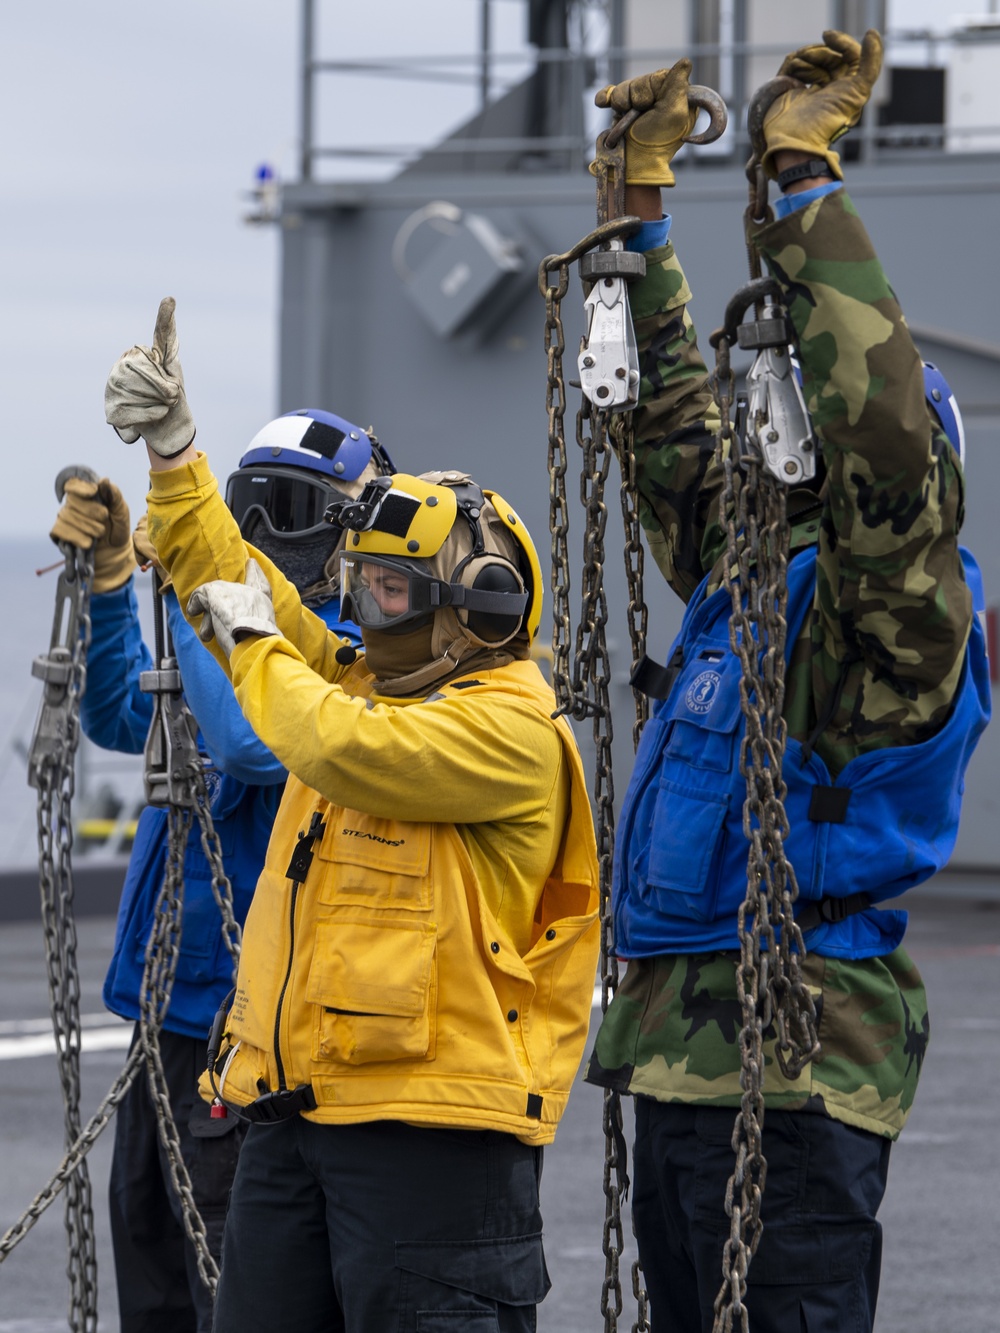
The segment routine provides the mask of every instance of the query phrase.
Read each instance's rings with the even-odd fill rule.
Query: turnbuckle
[[[60,544],[66,556],[66,568],[60,572],[56,592],[52,645],[48,653],[36,656],[31,665],[31,676],[44,681],[44,689],[28,754],[28,785],[35,789],[39,787],[42,769],[65,752],[70,740],[71,726],[71,702],[70,687],[75,671],[73,645],[78,637],[81,583],[73,567],[75,547]]]
[[[28,785],[38,790],[42,768],[65,753],[71,739],[71,684],[78,669],[77,652],[80,633],[81,611],[85,590],[84,580],[92,575],[93,555],[65,542],[57,542],[58,547],[64,558],[64,566],[58,577],[49,653],[36,656],[31,667],[32,676],[44,682],[43,695],[28,752]],[[97,482],[97,474],[85,466],[70,466],[61,470],[55,480],[56,499],[62,503],[66,482],[71,476]]]
[[[161,668],[143,671],[140,676],[140,690],[154,695],[154,710],[144,750],[144,790],[147,803],[159,807],[194,808],[196,800],[192,776],[205,765],[197,746],[197,725],[181,694],[181,676],[174,657],[163,657]]]

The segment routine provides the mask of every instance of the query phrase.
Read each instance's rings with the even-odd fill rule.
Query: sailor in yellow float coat
[[[379,698],[363,658],[343,667],[335,656],[344,644],[301,604],[294,588],[264,556],[245,546],[202,453],[177,468],[150,473],[149,530],[184,605],[196,587],[216,578],[240,583],[249,553],[255,555],[271,587],[279,636],[251,637],[236,645],[230,660],[213,644],[249,722],[291,773],[248,919],[219,1087],[223,1099],[242,1105],[258,1098],[261,1079],[269,1090],[311,1084],[318,1105],[304,1115],[322,1123],[399,1118],[414,1123],[504,1130],[534,1144],[551,1142],[581,1056],[589,1022],[597,951],[595,843],[580,759],[565,719],[552,720],[554,697],[534,662],[522,661],[457,677],[426,698]],[[294,909],[294,944],[289,857],[318,811],[324,830]]]
[[[362,628],[364,659],[303,606],[292,584],[243,538],[193,437],[169,300],[162,303],[152,348],[133,347],[114,366],[106,389],[106,416],[125,440],[146,439],[152,471],[148,532],[188,614],[227,672],[249,722],[290,774],[246,926],[234,1001],[227,1011],[208,1079],[224,1105],[251,1120],[232,1193],[215,1312],[215,1333],[261,1328],[362,1333],[383,1325],[404,1333],[448,1327],[529,1333],[549,1284],[542,1249],[538,1194],[542,1145],[551,1141],[581,1057],[588,1029],[598,946],[597,846],[575,740],[528,650],[540,619],[542,577],[530,539],[510,505],[460,472],[378,479],[328,517],[346,532],[340,587],[344,609]]]

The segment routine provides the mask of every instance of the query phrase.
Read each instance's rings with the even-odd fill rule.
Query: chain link
[[[184,888],[183,861],[193,816],[192,809],[171,807],[168,816],[168,849],[164,880],[157,898],[153,926],[145,953],[143,981],[140,993],[140,1042],[144,1057],[150,1098],[155,1109],[160,1140],[166,1156],[172,1185],[181,1205],[185,1230],[194,1248],[199,1275],[203,1283],[214,1295],[218,1277],[218,1267],[209,1249],[206,1229],[195,1201],[189,1172],[184,1161],[159,1047],[158,1034],[169,1003],[180,945]]]
[[[627,613],[633,668],[643,659],[647,646],[648,612],[644,597],[644,550],[637,498],[638,494],[634,450],[634,417],[627,412],[612,416],[610,433],[621,470],[620,496],[625,538],[624,557],[629,598]],[[642,730],[648,718],[648,696],[633,686],[636,715],[633,725],[633,748],[637,750]]]
[[[819,1052],[814,1001],[802,978],[800,962],[805,950],[792,910],[799,889],[783,846],[789,832],[782,767],[787,729],[783,714],[785,668],[788,542],[785,490],[752,455],[742,457],[731,422],[733,382],[727,338],[719,337],[713,388],[721,419],[716,459],[724,474],[723,511],[728,539],[722,579],[731,599],[729,646],[741,663],[740,703],[745,725],[738,764],[747,784],[742,827],[748,843],[747,891],[737,917],[741,951],[735,979],[741,1015],[740,1045],[742,1098],[732,1134],[736,1162],[724,1196],[731,1229],[723,1252],[723,1282],[715,1301],[713,1333],[748,1332],[748,1314],[744,1302],[748,1270],[762,1233],[761,1202],[767,1173],[762,1144],[764,1116],[764,1037],[776,1032],[775,1055],[784,1075],[794,1079]]]
[[[558,284],[554,287],[549,284],[547,272],[539,276],[546,304],[545,345],[547,361],[546,405],[548,421],[548,459],[551,550],[550,586],[553,598],[553,654],[552,683],[560,713],[568,711],[570,702],[570,678],[569,657],[572,638],[569,604],[570,572],[568,545],[569,521],[566,482],[568,463],[564,429],[564,418],[566,406],[563,361],[565,342],[561,313],[561,301],[568,289],[569,265],[561,262],[558,269]]]

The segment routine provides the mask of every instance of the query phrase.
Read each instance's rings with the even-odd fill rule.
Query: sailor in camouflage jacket
[[[894,294],[838,171],[797,183],[752,237],[784,295],[799,351],[805,397],[823,453],[818,482],[789,494],[792,555],[816,546],[813,606],[790,650],[784,714],[790,736],[821,758],[834,779],[852,759],[886,748],[916,746],[941,732],[964,690],[973,716],[964,761],[989,714],[983,642],[958,545],[965,487],[959,459],[925,401],[922,364]],[[768,1161],[763,1238],[750,1268],[748,1304],[753,1332],[871,1328],[878,1285],[881,1231],[874,1218],[884,1190],[889,1150],[910,1110],[929,1035],[926,995],[919,973],[902,946],[868,958],[807,953],[802,970],[815,1000],[822,1053],[794,1081],[783,1077],[766,1034],[764,1154]],[[742,1097],[735,952],[692,950],[666,940],[661,953],[631,958],[588,1062],[587,1081],[636,1095],[634,1216],[656,1333],[707,1331],[721,1278],[722,1244],[730,1229],[722,1198],[733,1164],[732,1119]],[[643,369],[634,443],[642,523],[650,550],[668,583],[685,602],[721,587],[726,550],[722,472],[715,453],[718,416],[687,307],[691,294],[672,245],[646,223],[647,275],[629,290]],[[644,191],[630,186],[627,211],[656,216]],[[630,852],[619,845],[616,890],[634,873]]]

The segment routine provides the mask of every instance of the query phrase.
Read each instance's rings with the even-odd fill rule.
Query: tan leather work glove
[[[197,631],[202,642],[209,643],[215,638],[227,658],[231,656],[236,643],[248,635],[284,637],[276,624],[270,586],[266,576],[256,560],[250,557],[245,565],[245,580],[242,584],[223,580],[214,580],[201,585],[191,594],[186,607],[188,618],[202,617]]]
[[[133,346],[120,357],[111,370],[105,390],[106,419],[126,443],[133,443],[141,436],[158,455],[169,458],[183,451],[195,438],[195,425],[185,395],[183,374],[178,357],[179,347],[175,322],[175,299],[169,296],[161,301],[157,314],[152,348],[139,345]]]
[[[602,108],[611,107],[618,118],[633,108],[642,113],[625,133],[625,178],[627,184],[673,187],[675,179],[670,163],[685,139],[692,133],[699,114],[698,108],[689,104],[688,93],[692,63],[685,57],[670,67],[601,89],[595,96],[596,105]]]
[[[145,512],[138,522],[132,534],[132,544],[135,557],[140,569],[145,572],[152,567],[156,569],[160,579],[160,593],[165,592],[173,586],[171,577],[163,568],[157,556],[156,550],[148,536],[148,516]]]
[[[84,550],[94,549],[94,574],[92,588],[94,593],[108,592],[123,585],[131,575],[136,565],[130,534],[130,520],[128,507],[119,489],[107,477],[96,483],[71,476],[65,483],[62,504],[50,534],[53,541],[67,543]]]
[[[798,79],[805,87],[780,94],[765,115],[763,129],[766,146],[762,164],[769,177],[774,178],[779,174],[773,158],[781,151],[792,150],[825,160],[836,179],[843,179],[839,156],[830,146],[858,122],[881,70],[882,60],[882,39],[876,30],[868,30],[861,44],[849,35],[829,29],[823,35],[824,44],[804,47],[786,57],[778,73]]]

